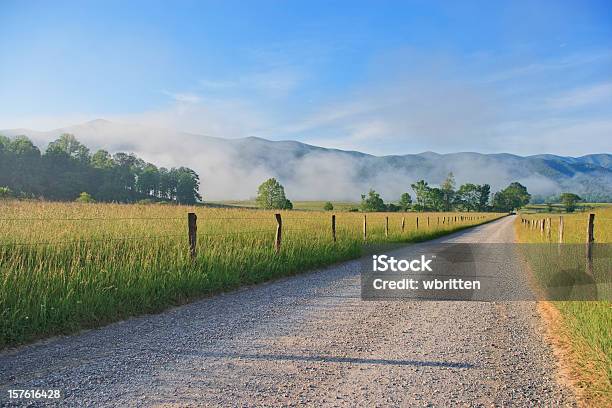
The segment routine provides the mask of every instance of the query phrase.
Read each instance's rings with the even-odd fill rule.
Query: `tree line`
[[[398,204],[391,203],[385,204],[381,196],[372,189],[366,194],[362,195],[360,209],[364,211],[414,211],[443,212],[454,211],[483,212],[490,211],[509,212],[520,208],[529,203],[531,197],[526,188],[518,182],[514,182],[504,189],[497,192],[491,197],[491,187],[487,184],[480,185],[471,183],[466,183],[457,188],[454,176],[451,172],[439,187],[431,186],[424,179],[410,185],[415,194],[414,204],[411,195],[407,192],[401,194]]]
[[[139,158],[135,154],[119,152],[112,155],[103,149],[91,154],[89,149],[70,134],[64,134],[48,145],[44,153],[25,136],[17,136],[11,139],[0,135],[0,186],[4,195],[10,195],[20,198],[39,198],[58,201],[72,201],[79,198],[82,202],[85,192],[93,201],[131,203],[143,200],[176,202],[182,204],[194,204],[202,199],[199,193],[199,175],[188,167],[169,168],[158,167]]]
[[[429,212],[455,211],[478,212],[494,211],[503,212],[509,212],[520,208],[529,203],[531,197],[526,188],[518,182],[514,182],[504,189],[495,193],[491,198],[491,186],[487,184],[480,185],[470,183],[462,184],[457,190],[454,176],[451,172],[439,187],[430,186],[424,179],[410,185],[416,195],[414,204],[411,196],[408,192],[402,193],[397,203],[385,203],[378,192],[372,189],[366,194],[361,195],[360,207],[349,211],[380,212],[410,211]],[[291,201],[286,198],[284,188],[276,179],[272,178],[267,180],[259,186],[256,202],[261,209],[289,209],[293,208]],[[324,204],[323,209],[327,211],[333,210],[333,204],[329,201]]]

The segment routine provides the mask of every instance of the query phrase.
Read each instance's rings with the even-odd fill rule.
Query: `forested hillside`
[[[185,167],[166,169],[144,161],[133,154],[119,152],[112,155],[103,149],[91,154],[89,149],[70,134],[64,134],[48,145],[44,153],[25,136],[17,136],[11,139],[0,135],[0,188],[4,188],[4,194],[27,198],[44,198],[49,200],[68,201],[74,200],[83,192],[87,192],[97,201],[126,203],[150,199],[162,201],[173,201],[184,204],[191,204],[201,200],[199,193],[199,176],[192,169]]]

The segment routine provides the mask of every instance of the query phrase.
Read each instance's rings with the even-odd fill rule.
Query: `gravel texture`
[[[534,302],[365,302],[360,300],[359,261],[350,261],[327,268],[209,298],[159,314],[135,318],[72,336],[53,339],[0,353],[0,405],[40,405],[44,402],[8,400],[7,389],[62,389],[62,400],[44,403],[68,406],[383,406],[575,406],[571,392],[556,382],[556,368],[550,347],[543,341],[541,323]],[[442,238],[438,242],[513,242],[513,217],[506,218]],[[523,274],[509,265],[507,273]]]

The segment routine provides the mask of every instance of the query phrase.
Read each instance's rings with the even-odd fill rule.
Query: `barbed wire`
[[[0,247],[25,246],[35,246],[42,245],[57,246],[65,244],[97,243],[102,242],[116,241],[139,240],[156,239],[174,237],[184,236],[184,234],[170,234],[168,235],[144,236],[118,237],[107,237],[103,239],[92,239],[60,241],[29,242],[20,242],[6,243],[0,244]]]
[[[221,233],[198,233],[197,236],[223,236],[232,235],[245,234],[258,233],[265,232],[274,233],[275,231],[276,230],[262,229],[260,230],[236,231],[227,232]]]
[[[132,217],[128,218],[0,218],[0,221],[114,221],[137,220],[183,220],[185,217],[174,217],[170,218],[162,217]]]

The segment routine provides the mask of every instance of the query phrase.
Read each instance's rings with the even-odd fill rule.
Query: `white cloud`
[[[193,93],[174,93],[164,92],[165,94],[169,96],[175,101],[179,103],[190,104],[196,104],[202,101],[202,99],[200,96]]]
[[[607,101],[612,101],[612,82],[606,82],[577,88],[548,99],[547,99],[546,103],[548,107],[556,109],[566,109],[580,107],[588,105],[595,104]]]

